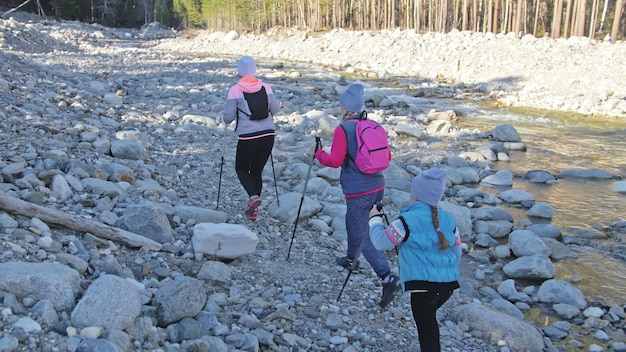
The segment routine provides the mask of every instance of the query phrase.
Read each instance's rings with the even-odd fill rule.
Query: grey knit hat
[[[340,96],[340,106],[344,108],[346,111],[355,112],[359,112],[362,110],[364,103],[363,93],[364,91],[364,86],[358,83],[354,83],[349,86]]]
[[[436,206],[443,196],[446,189],[447,175],[446,171],[444,169],[436,168],[431,168],[414,177],[411,183],[411,194],[416,200],[421,201],[432,206]]]
[[[244,76],[254,76],[256,73],[256,65],[255,61],[252,57],[248,56],[243,56],[238,60],[237,67],[238,75],[243,77]]]

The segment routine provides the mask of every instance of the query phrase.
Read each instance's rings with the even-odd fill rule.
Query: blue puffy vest
[[[440,240],[432,222],[430,206],[426,203],[416,202],[407,208],[403,209],[401,215],[404,219],[410,232],[409,239],[398,246],[399,254],[400,280],[403,284],[413,280],[443,283],[457,281],[460,276],[460,270],[458,266],[457,258],[450,248],[444,251],[439,248]],[[440,228],[449,242],[450,247],[454,246],[456,222],[453,216],[439,208],[438,213]]]

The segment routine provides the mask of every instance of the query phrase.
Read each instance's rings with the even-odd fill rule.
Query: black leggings
[[[416,323],[419,337],[420,347],[422,352],[441,352],[439,327],[436,315],[438,309],[449,299],[453,292],[446,287],[442,287],[440,290],[434,289],[427,292],[411,292],[411,306],[414,319]]]
[[[274,143],[274,136],[270,135],[254,139],[238,141],[236,154],[235,169],[240,182],[249,196],[257,195],[260,196],[262,189],[262,172],[271,154]]]

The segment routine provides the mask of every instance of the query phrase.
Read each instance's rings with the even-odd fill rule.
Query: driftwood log
[[[90,233],[97,237],[110,240],[121,243],[130,247],[144,247],[148,249],[157,251],[162,249],[161,244],[146,237],[121,229],[109,226],[90,219],[78,216],[74,216],[55,209],[51,209],[34,204],[0,192],[0,208],[6,211],[16,214],[24,216],[37,218],[47,223],[58,225],[76,231]]]

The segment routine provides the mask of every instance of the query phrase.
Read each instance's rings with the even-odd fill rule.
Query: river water
[[[525,190],[532,194],[537,202],[544,202],[554,207],[554,215],[550,222],[560,228],[563,235],[580,239],[582,233],[601,233],[602,229],[626,218],[626,195],[614,191],[615,181],[626,176],[626,119],[620,119],[577,116],[565,113],[525,111],[471,106],[468,115],[461,118],[460,128],[478,128],[484,131],[504,123],[514,125],[528,149],[524,152],[511,152],[511,162],[495,162],[492,168],[496,170],[508,169],[515,175],[524,175],[531,170],[545,170],[556,176],[561,171],[567,169],[599,169],[607,171],[619,179],[614,180],[580,179],[560,179],[557,184],[549,185],[532,183],[521,177],[515,177],[511,188]],[[582,280],[575,285],[584,291],[587,297],[596,296],[605,303],[626,304],[626,235],[622,234],[615,238],[592,240],[582,240],[585,246],[572,246],[577,255],[577,259],[563,260],[555,263],[555,278],[565,280],[575,277]],[[517,221],[528,220],[525,209],[507,207]],[[487,192],[494,191],[483,188]]]

